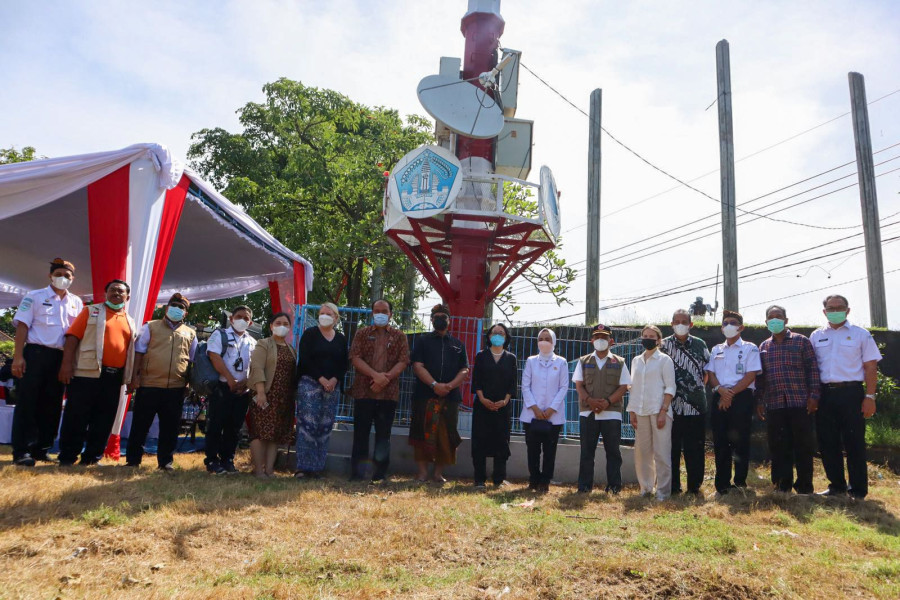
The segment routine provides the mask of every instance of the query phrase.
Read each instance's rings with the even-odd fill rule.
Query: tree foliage
[[[6,164],[31,161],[38,159],[47,158],[42,156],[38,156],[35,148],[30,146],[24,146],[21,150],[17,150],[14,146],[7,148],[0,148],[0,164]]]
[[[422,117],[412,116],[403,121],[397,111],[381,107],[371,108],[355,102],[335,91],[305,86],[300,82],[282,78],[264,86],[265,102],[247,104],[237,111],[243,131],[234,134],[221,128],[204,129],[194,134],[189,154],[199,172],[286,245],[312,261],[317,282],[310,297],[311,302],[331,301],[356,306],[369,300],[369,279],[373,265],[383,265],[383,286],[387,297],[399,298],[404,288],[405,256],[390,244],[382,231],[383,172],[390,169],[404,154],[431,140],[430,123]]]

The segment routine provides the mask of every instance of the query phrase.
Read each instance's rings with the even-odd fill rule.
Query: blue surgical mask
[[[125,302],[123,302],[119,304],[114,304],[106,300],[105,304],[111,309],[116,311],[120,310],[125,306]]]
[[[183,320],[185,314],[185,310],[179,307],[175,306],[168,306],[166,311],[166,315],[171,321],[175,322],[179,322]]]
[[[390,318],[389,314],[381,313],[377,313],[373,315],[373,321],[376,326],[382,327],[388,325]]]
[[[498,347],[503,346],[505,339],[504,335],[499,334],[495,334],[490,336],[490,341],[493,346]]]
[[[773,318],[766,321],[767,327],[772,334],[778,334],[784,331],[785,326],[785,322],[783,319]]]

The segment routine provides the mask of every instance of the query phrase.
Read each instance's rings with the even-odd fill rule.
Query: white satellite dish
[[[467,137],[483,139],[495,137],[501,132],[504,126],[504,115],[497,101],[480,88],[469,82],[448,75],[430,75],[421,80],[417,89],[417,94],[421,104],[431,116],[447,125],[452,130]]]
[[[554,177],[549,167],[543,165],[540,170],[540,181],[539,202],[545,220],[552,236],[556,238],[560,235],[561,223],[558,198],[558,192]]]

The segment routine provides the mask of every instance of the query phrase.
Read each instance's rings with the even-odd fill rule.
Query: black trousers
[[[229,463],[233,462],[239,439],[240,431],[248,410],[250,398],[250,391],[239,394],[233,394],[226,383],[219,382],[208,400],[206,437],[205,442],[206,464],[213,462]]]
[[[484,484],[487,479],[487,457],[484,453],[473,452],[472,456],[474,475],[474,481],[475,485]],[[495,456],[493,459],[493,467],[492,480],[495,485],[498,485],[506,479],[508,458],[500,458]]]
[[[354,428],[351,460],[352,476],[357,477],[366,477],[366,463],[369,457],[369,440],[371,428],[374,424],[375,436],[372,479],[377,481],[385,478],[389,465],[391,444],[391,431],[397,402],[389,400],[367,399],[355,399],[354,404]]]
[[[531,486],[542,485],[548,485],[552,480],[554,473],[556,455],[559,437],[562,429],[562,425],[552,425],[549,432],[541,433],[535,432],[529,423],[523,423],[527,453],[527,458],[529,473],[529,482]],[[540,463],[543,454],[543,465]]]
[[[14,410],[11,437],[14,461],[27,453],[36,456],[44,455],[52,446],[57,435],[62,407],[64,384],[59,382],[58,375],[63,355],[63,351],[36,344],[26,344],[22,352],[26,363],[24,376],[16,383],[17,400]]]
[[[813,494],[813,457],[814,451],[813,418],[805,407],[768,410],[766,414],[768,440],[771,459],[771,478],[773,484],[778,491],[789,492],[793,489],[800,494]],[[796,481],[794,477],[794,469],[796,465]]]
[[[163,467],[172,462],[181,422],[185,388],[175,388],[171,389],[161,388],[142,387],[137,390],[132,410],[133,414],[131,428],[128,437],[126,461],[130,465],[140,465],[144,452],[143,447],[155,416],[159,415],[159,435],[157,457],[158,466]]]
[[[865,420],[861,412],[861,407],[865,394],[865,390],[861,382],[860,385],[836,388],[823,387],[819,407],[816,413],[816,426],[819,449],[826,474],[829,481],[829,489],[840,492],[846,491],[855,497],[864,498],[868,491],[868,483],[865,440]],[[843,452],[846,452],[849,487],[845,478]]]
[[[621,474],[622,457],[620,448],[622,423],[619,419],[597,420],[592,415],[587,417],[580,417],[580,460],[578,482],[578,492],[590,492],[593,487],[593,480],[595,464],[595,455],[599,437],[602,436],[606,459],[607,490],[620,490],[622,485]]]
[[[63,415],[59,443],[60,451],[58,459],[61,464],[73,464],[80,453],[82,464],[93,464],[101,459],[106,448],[116,416],[123,378],[123,371],[110,372],[104,367],[99,378],[73,377],[68,387],[66,405]]]
[[[697,493],[702,485],[705,473],[705,415],[696,415],[688,416],[675,414],[673,419],[671,460],[672,464],[672,493],[681,492],[680,471],[680,465],[682,454],[684,459],[687,482],[687,492]]]
[[[752,390],[747,389],[735,396],[729,410],[721,410],[718,405],[719,395],[714,396],[712,406],[712,426],[715,456],[715,487],[718,492],[724,492],[732,485],[732,464],[734,469],[733,484],[738,487],[745,487],[749,468],[750,441],[752,420],[755,403]]]

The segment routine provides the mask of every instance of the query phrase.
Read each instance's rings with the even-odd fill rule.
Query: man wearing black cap
[[[592,329],[591,336],[594,352],[579,359],[572,377],[578,393],[580,408],[580,437],[581,451],[578,484],[578,492],[583,493],[592,492],[596,449],[602,435],[606,457],[607,493],[619,494],[622,484],[621,471],[622,458],[620,448],[623,399],[631,380],[624,358],[610,352],[609,348],[615,344],[611,330],[607,325],[599,324]]]
[[[755,378],[762,370],[760,355],[756,345],[742,340],[743,318],[739,312],[724,310],[722,331],[727,341],[714,346],[705,370],[709,372],[709,382],[714,392],[711,413],[715,458],[715,486],[718,494],[723,495],[735,488],[745,488],[749,467],[750,438],[754,403]],[[734,467],[734,476],[732,485],[732,460]]]
[[[130,391],[137,390],[133,410],[133,418],[127,446],[126,465],[136,467],[140,465],[144,451],[143,446],[154,418],[159,415],[159,438],[157,461],[159,469],[173,471],[173,456],[181,420],[183,404],[191,364],[198,344],[195,330],[183,322],[190,305],[188,299],[178,292],[169,299],[163,319],[150,321],[144,325],[135,344],[135,366],[133,375],[128,387]]]
[[[13,320],[16,330],[12,375],[19,379],[17,386],[18,398],[13,416],[12,439],[14,463],[19,466],[34,466],[36,460],[49,460],[47,454],[56,436],[59,425],[64,387],[57,377],[61,364],[66,331],[82,310],[83,304],[79,297],[66,291],[74,280],[74,264],[57,257],[50,264],[48,287],[29,292],[22,300]]]

